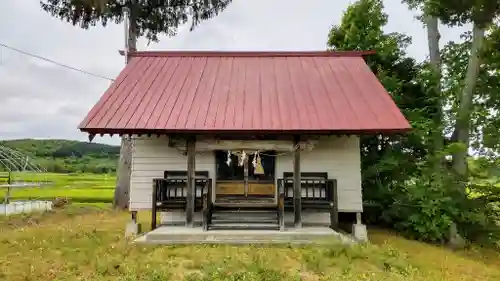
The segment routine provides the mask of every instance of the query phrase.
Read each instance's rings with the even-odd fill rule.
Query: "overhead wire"
[[[28,56],[42,60],[59,66],[68,69],[75,71],[95,77],[111,81],[115,81],[116,80],[99,74],[97,74],[87,71],[62,63],[43,57],[29,52],[18,49],[2,43],[0,43],[0,46],[5,48],[19,53]]]

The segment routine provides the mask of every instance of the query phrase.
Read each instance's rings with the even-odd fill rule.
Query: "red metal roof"
[[[280,132],[380,132],[409,130],[410,126],[392,99],[366,64],[360,52],[138,52],[133,54],[128,64],[115,81],[91,110],[79,126],[80,130],[93,134],[107,133],[212,132],[248,132],[253,131]]]

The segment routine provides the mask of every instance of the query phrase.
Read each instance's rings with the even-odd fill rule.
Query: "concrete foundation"
[[[162,226],[136,239],[136,242],[155,244],[319,244],[336,242],[347,243],[355,243],[354,240],[329,228],[323,227],[306,227],[299,229],[288,228],[284,231],[270,230],[217,230],[203,231],[201,227],[190,228],[179,226]]]
[[[125,230],[125,237],[132,236],[138,235],[141,231],[141,226],[140,224],[133,221],[127,223]]]
[[[354,224],[353,223],[352,232],[352,233],[356,240],[363,242],[367,242],[368,240],[367,228],[366,225],[358,223]]]

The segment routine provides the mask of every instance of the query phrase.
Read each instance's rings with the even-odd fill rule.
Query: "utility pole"
[[[123,135],[121,138],[121,143],[120,154],[117,172],[117,178],[113,204],[115,208],[122,209],[126,209],[129,207],[130,195],[131,161],[132,161],[133,144],[130,136]],[[135,0],[131,0],[132,10],[128,7],[123,7],[125,45],[124,55],[125,59],[125,64],[129,63],[130,54],[136,51],[137,31],[137,26],[136,17],[134,12]]]

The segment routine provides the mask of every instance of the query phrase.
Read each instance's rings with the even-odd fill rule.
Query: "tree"
[[[467,162],[468,150],[470,146],[470,119],[473,113],[473,105],[475,88],[477,79],[480,69],[481,56],[484,42],[485,30],[490,27],[494,20],[500,13],[500,0],[475,0],[467,1],[445,0],[409,0],[410,4],[419,5],[422,9],[425,16],[438,18],[445,24],[452,26],[462,25],[466,23],[472,23],[473,27],[471,37],[470,51],[465,75],[463,79],[463,83],[457,94],[457,105],[454,120],[454,127],[452,136],[452,140],[461,145],[460,149],[455,149],[452,156],[452,168],[463,183],[467,180],[468,173]]]
[[[475,89],[473,93],[473,102],[471,116],[469,119],[471,129],[470,132],[470,146],[479,154],[490,158],[496,154],[500,153],[499,133],[500,119],[497,113],[500,109],[500,74],[497,69],[500,69],[500,50],[498,42],[500,42],[500,26],[497,24],[492,24],[486,31],[483,47],[481,54],[482,62],[479,68]],[[454,118],[454,113],[458,111],[460,95],[456,94],[461,92],[463,85],[470,55],[473,37],[471,31],[465,33],[461,36],[463,41],[459,43],[449,42],[443,49],[442,56],[444,72],[443,83],[444,93],[447,98],[447,104],[450,109],[450,115]],[[446,125],[449,131],[453,130],[455,125],[453,121]]]
[[[474,198],[467,198],[453,186],[452,178],[447,169],[437,169],[435,156],[438,151],[435,132],[442,134],[443,122],[448,120],[448,116],[441,106],[449,104],[449,95],[452,90],[450,75],[458,75],[466,71],[450,74],[448,70],[452,67],[466,69],[468,54],[455,55],[469,48],[460,45],[453,53],[448,45],[439,56],[439,71],[443,70],[443,83],[436,79],[436,65],[426,61],[419,63],[407,56],[405,49],[411,40],[407,36],[397,33],[384,33],[383,28],[387,21],[387,16],[383,11],[383,0],[358,0],[347,9],[340,24],[331,28],[328,38],[328,45],[334,50],[376,50],[376,55],[366,57],[366,61],[414,128],[409,134],[394,136],[361,136],[361,147],[363,198],[365,203],[365,218],[372,223],[384,224],[394,228],[414,238],[431,241],[452,241],[454,236],[448,234],[455,224],[459,232],[472,241],[487,240],[491,238],[493,233],[500,234],[497,224],[498,212],[488,203],[498,197],[498,193],[488,191],[482,196]],[[492,85],[492,68],[499,65],[493,62],[479,82],[477,90],[484,92],[487,85]],[[499,92],[498,88],[488,89],[488,93]],[[487,45],[493,48],[493,37]],[[492,54],[491,62],[499,56]],[[436,90],[436,86],[440,88],[441,94]]]
[[[433,92],[427,90],[429,84],[426,79],[429,74],[430,70],[407,56],[405,49],[411,42],[411,37],[398,33],[384,33],[383,29],[389,17],[383,11],[383,0],[359,0],[348,7],[342,19],[341,24],[331,28],[328,38],[328,46],[335,50],[375,50],[377,54],[366,57],[367,63],[393,98],[414,129],[406,135],[393,136],[361,136],[361,143],[363,190],[364,201],[373,202],[378,206],[378,210],[371,210],[366,213],[376,211],[373,220],[378,220],[382,216],[381,212],[390,208],[394,203],[394,190],[403,190],[406,183],[420,177],[421,167],[432,151],[432,147],[428,132],[433,126],[432,117],[439,107]]]
[[[443,105],[441,99],[442,95],[441,90],[441,79],[442,75],[441,68],[441,62],[439,42],[440,38],[438,17],[429,12],[428,11],[429,7],[426,2],[426,0],[403,0],[403,2],[408,4],[411,9],[423,10],[423,14],[420,18],[426,27],[428,43],[429,57],[429,61],[431,68],[431,84],[430,90],[434,91],[435,97],[440,106],[438,106],[436,113],[434,116],[434,127],[435,129],[432,133],[433,137],[432,138],[434,145],[433,154],[437,156],[443,149],[444,141],[442,130],[443,114],[442,107]],[[441,161],[436,161],[437,164],[444,162],[442,158]],[[442,166],[438,165],[435,168],[439,170]]]
[[[202,21],[215,16],[230,4],[232,0],[124,0],[41,0],[40,4],[43,10],[62,20],[86,29],[99,23],[105,26],[111,21],[118,23],[124,21],[124,11],[129,11],[130,23],[128,33],[128,47],[130,51],[136,51],[136,38],[143,35],[150,40],[157,41],[160,34],[171,36],[176,35],[179,26],[191,20],[191,31]],[[118,166],[117,181],[114,198],[114,206],[123,209],[128,208],[130,185],[130,179],[133,141],[126,137],[122,137],[121,141],[120,158]]]
[[[209,19],[216,16],[230,4],[233,0],[123,0],[40,0],[41,8],[55,17],[86,29],[100,23],[102,26],[106,26],[109,22],[119,23],[123,21],[123,7],[129,7],[133,19],[131,21],[136,23],[136,32],[137,36],[144,36],[150,40],[157,41],[160,34],[171,36],[176,35],[178,27],[186,23],[191,19],[191,30],[195,28],[201,21]]]
[[[472,115],[475,88],[480,69],[481,58],[482,50],[484,46],[485,30],[492,25],[494,19],[499,15],[500,9],[500,1],[496,0],[478,0],[474,1],[441,1],[434,3],[431,12],[443,19],[444,22],[451,25],[460,25],[469,22],[473,24],[471,43],[466,73],[463,80],[463,86],[458,97],[458,103],[453,134],[453,139],[464,146],[464,147],[453,154],[453,169],[459,176],[465,179],[468,175],[467,160],[468,150],[470,146],[470,118]]]

